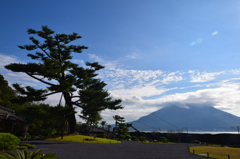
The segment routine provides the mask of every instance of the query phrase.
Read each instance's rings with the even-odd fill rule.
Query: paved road
[[[70,142],[52,141],[37,140],[33,141],[23,141],[37,146],[37,149],[42,149],[42,153],[55,153],[59,159],[203,159],[203,157],[192,155],[187,149],[188,144],[154,144],[134,142],[124,142],[120,144],[98,144],[78,143]]]

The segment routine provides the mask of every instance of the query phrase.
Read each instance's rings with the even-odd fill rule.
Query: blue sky
[[[83,38],[73,43],[88,46],[90,49],[84,50],[82,54],[74,55],[74,61],[80,65],[85,61],[97,61],[106,67],[98,76],[108,84],[107,89],[111,92],[112,96],[123,99],[124,111],[106,111],[101,114],[111,124],[113,115],[118,114],[125,116],[127,121],[134,120],[151,112],[173,103],[183,106],[190,103],[201,103],[205,105],[212,106],[236,115],[240,116],[240,55],[240,2],[236,0],[227,1],[223,0],[147,0],[83,0],[79,1],[69,0],[51,0],[33,1],[27,0],[23,1],[9,0],[1,3],[0,10],[0,72],[11,84],[16,82],[37,87],[44,86],[23,74],[18,74],[7,71],[3,66],[12,62],[27,62],[31,60],[26,56],[27,52],[19,49],[17,45],[30,44],[26,30],[30,28],[40,30],[42,25],[47,25],[58,33],[68,33],[77,32]],[[48,98],[47,102],[54,104],[58,101],[59,94]]]

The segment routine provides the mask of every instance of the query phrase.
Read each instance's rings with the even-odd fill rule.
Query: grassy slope
[[[68,135],[70,136],[65,136],[64,135],[63,140],[61,140],[61,137],[51,138],[45,140],[47,140],[63,141],[73,142],[90,143],[121,143],[120,141],[107,139],[103,138],[95,138],[90,136],[78,135]],[[91,139],[95,141],[87,141],[84,139]]]
[[[240,148],[236,148],[222,147],[215,147],[205,146],[202,146],[198,147],[192,147],[190,148],[190,152],[194,153],[193,152],[193,148],[195,152],[195,154],[208,154],[207,153],[207,152],[209,153],[209,157],[212,158],[223,159],[227,159],[228,157],[228,155],[230,155],[230,159],[239,159],[240,157]],[[207,155],[203,155],[205,156]]]

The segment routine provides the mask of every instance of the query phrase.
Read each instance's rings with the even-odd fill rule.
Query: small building
[[[7,125],[9,128],[10,123],[11,125],[11,131],[13,131],[13,129],[14,123],[19,121],[23,122],[24,120],[24,118],[20,117],[15,114],[15,110],[10,109],[2,106],[0,106],[0,132],[6,132],[7,130],[5,129]]]
[[[85,135],[89,135],[89,132],[91,136],[100,137],[105,137],[109,136],[111,132],[107,130],[97,127],[93,126],[89,131],[79,131],[80,134]]]

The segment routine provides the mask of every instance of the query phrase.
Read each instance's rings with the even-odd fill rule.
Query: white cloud
[[[58,105],[60,103],[61,95],[63,94],[59,93],[54,94],[49,96],[48,97],[44,102],[50,104],[54,106]],[[65,102],[63,98],[62,97],[61,104],[61,105],[65,105]]]
[[[165,72],[161,70],[142,70],[126,69],[120,68],[120,67],[116,61],[109,61],[107,62],[101,58],[96,55],[90,54],[91,58],[102,63],[107,64],[104,66],[106,66],[104,70],[103,70],[99,73],[99,77],[105,81],[108,85],[108,88],[115,90],[116,89],[128,90],[133,90],[132,92],[138,91],[142,91],[146,92],[146,89],[153,90],[158,90],[153,92],[158,92],[160,91],[163,92],[162,85],[180,81],[183,80],[182,73],[178,71],[174,72]]]
[[[126,56],[127,58],[134,59],[138,58],[140,56],[135,52],[132,53]]]
[[[11,63],[18,63],[19,61],[17,57],[15,56],[11,56],[3,54],[0,54],[0,66],[1,70],[5,65],[7,65]]]
[[[214,36],[218,34],[218,31],[216,31],[211,34],[213,36]]]
[[[131,88],[132,89],[124,89],[112,90],[113,94],[121,94],[122,97],[130,96],[134,95],[142,97],[148,97],[156,95],[159,95],[167,91],[171,90],[172,89],[161,88],[157,89],[157,88],[153,86],[148,85],[146,86],[140,87],[136,86]]]
[[[121,98],[123,101],[122,103],[125,107],[125,109],[121,111],[122,115],[125,115],[126,117],[131,114],[134,116],[135,120],[140,117],[146,112],[151,113],[154,109],[154,111],[172,103],[176,103],[185,106],[189,103],[197,105],[204,105],[213,106],[226,110],[231,113],[234,113],[234,112],[229,110],[234,110],[238,109],[236,104],[240,102],[236,96],[240,96],[238,88],[239,83],[233,83],[240,79],[238,78],[234,78],[216,82],[216,76],[228,73],[236,74],[240,71],[234,70],[215,72],[207,72],[205,71],[201,72],[197,70],[191,70],[186,73],[178,71],[174,72],[167,72],[160,70],[135,70],[123,69],[116,66],[113,66],[114,69],[109,70],[108,68],[100,73],[102,78],[112,87],[109,87],[112,95],[117,98]],[[177,93],[164,96],[160,98],[146,99],[142,99],[145,97],[151,97],[159,95],[163,95],[163,93],[172,90],[186,90],[189,88],[193,88],[197,89],[196,91],[184,93]],[[191,80],[186,87],[169,87],[170,84],[175,83],[182,81],[189,82],[186,80],[190,78]],[[191,83],[195,83],[198,82],[207,82],[209,83],[195,85],[191,85]],[[138,115],[135,113],[127,113],[130,112],[143,112]],[[215,83],[210,83],[208,82],[215,80]],[[98,61],[99,60],[105,61],[98,57]],[[239,115],[235,112],[235,113],[235,115]],[[230,103],[232,104],[225,104]],[[143,107],[144,109],[140,108]]]
[[[10,85],[14,83],[18,83],[23,85],[36,86],[37,86],[38,81],[30,77],[24,73],[16,73],[6,69],[3,67],[11,63],[25,63],[21,61],[20,61],[18,57],[10,55],[0,54],[0,69],[1,73],[4,77],[9,83]]]
[[[170,104],[174,103],[185,107],[188,104],[213,106],[220,109],[236,115],[240,116],[240,106],[239,108],[240,100],[240,78],[236,78],[236,74],[240,73],[239,69],[233,70],[229,70],[218,72],[207,72],[205,71],[201,72],[197,70],[191,70],[186,73],[178,71],[172,72],[168,72],[161,70],[143,70],[125,69],[121,66],[118,65],[118,61],[106,61],[95,55],[90,55],[92,59],[96,60],[104,65],[107,64],[107,67],[100,72],[100,76],[108,85],[108,90],[114,98],[120,98],[123,100],[122,105],[126,107],[122,110],[112,111],[104,111],[102,115],[106,121],[113,122],[112,116],[117,114],[125,116],[129,120],[136,120],[140,117],[148,114]],[[44,88],[39,82],[29,77],[23,73],[16,73],[8,71],[2,67],[5,65],[11,63],[16,63],[20,62],[17,57],[0,54],[0,68],[1,72],[9,83],[19,83],[25,85],[29,85]],[[56,94],[49,97],[45,102],[54,105],[58,104],[60,98],[60,94]],[[220,81],[216,79],[216,76],[228,73],[227,79]],[[175,93],[163,96],[163,94],[170,91],[172,89]],[[185,92],[190,88],[195,90],[190,92]],[[193,84],[196,82],[201,82],[201,84]],[[177,87],[171,85],[173,84],[178,84]],[[79,64],[84,63],[80,59]],[[176,93],[179,90],[184,93]],[[235,75],[232,79],[230,75]],[[188,81],[189,77],[192,81]],[[180,85],[183,83],[187,85]],[[202,83],[207,82],[209,83]]]
[[[114,86],[115,84],[124,83],[125,85],[134,84],[145,84],[145,82],[149,82],[158,78],[163,75],[163,71],[159,70],[154,71],[152,70],[144,71],[146,70],[134,70],[120,69],[117,69],[113,70],[105,70],[101,72],[102,77],[104,77],[104,79],[110,80],[114,82]]]
[[[151,113],[152,112],[156,111],[160,108],[155,107],[147,108],[148,109],[140,108],[136,106],[135,108],[130,108],[132,109],[126,108],[125,108],[121,110],[114,111],[108,110],[102,112],[101,114],[108,123],[109,124],[114,124],[114,121],[113,116],[115,115],[119,115],[125,117],[126,122],[130,122],[136,120],[140,117],[145,116]]]
[[[74,62],[72,63],[76,63],[80,65],[81,66],[85,66],[85,62],[84,61],[80,59],[80,60],[75,59],[71,60]]]
[[[236,74],[240,74],[240,69],[236,69],[232,70],[229,70],[230,73]]]
[[[105,68],[110,70],[118,68],[120,66],[118,62],[119,61],[107,61],[94,54],[88,54],[89,58],[94,60],[98,62],[99,62],[99,64],[103,65]]]
[[[198,90],[194,92],[181,93],[177,93],[161,97],[156,99],[146,100],[140,98],[140,100],[127,99],[123,98],[130,101],[122,103],[126,104],[126,110],[130,109],[132,110],[139,109],[146,112],[150,113],[154,110],[155,111],[161,108],[172,104],[176,104],[180,106],[187,106],[188,104],[198,106],[213,106],[224,111],[226,111],[235,115],[240,116],[240,106],[239,108],[240,100],[240,83],[234,83],[224,82],[226,83],[221,83],[220,87],[216,88]],[[134,116],[135,120],[142,116],[142,114],[138,116],[136,115]],[[126,112],[125,114],[126,118],[128,115]]]
[[[172,82],[177,82],[183,80],[183,77],[182,76],[178,76],[184,74],[179,72],[179,71],[175,72],[172,72],[168,74],[163,75],[165,76],[162,81],[162,83],[167,84],[171,83]],[[177,74],[178,74],[180,75],[176,75]]]
[[[192,82],[207,82],[215,79],[215,76],[223,74],[225,74],[225,71],[219,72],[210,72],[212,73],[205,72],[201,72],[193,70],[189,70],[188,73],[190,73],[191,81]]]
[[[37,82],[38,83],[40,82],[38,81],[37,80],[30,77],[24,73],[20,73],[10,72],[5,74],[7,78],[11,80],[12,82],[16,83],[20,83],[24,85],[26,85],[23,83],[30,83],[30,86],[36,86]]]
[[[105,81],[108,85],[108,89],[110,89],[113,94],[119,94],[122,96],[120,97],[132,96],[149,97],[163,94],[163,93],[177,88],[173,87],[174,88],[166,88],[166,85],[177,82],[183,80],[181,73],[177,72],[175,72],[167,73],[160,70],[133,70],[117,69],[115,70],[108,71],[110,70],[108,70],[101,72],[101,76],[104,82]]]

